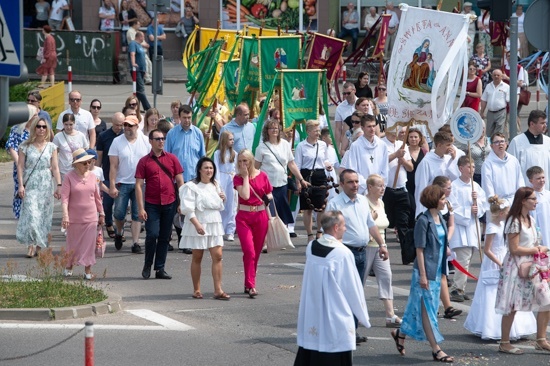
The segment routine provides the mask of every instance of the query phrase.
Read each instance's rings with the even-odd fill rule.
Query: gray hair
[[[335,211],[325,211],[322,216],[320,224],[324,232],[330,234],[333,232],[333,227],[337,224],[341,222],[339,221],[344,220],[344,218],[342,212],[338,210],[333,210]]]

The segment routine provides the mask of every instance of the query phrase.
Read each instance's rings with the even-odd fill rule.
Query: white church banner
[[[401,4],[402,13],[395,44],[393,48],[387,82],[389,108],[388,113],[388,128],[392,129],[409,124],[425,124],[432,135],[451,118],[461,78],[467,76],[467,35],[469,16],[440,11],[424,9]],[[465,82],[458,105],[462,103],[465,87]]]

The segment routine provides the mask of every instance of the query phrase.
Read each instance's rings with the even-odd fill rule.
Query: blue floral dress
[[[54,204],[54,180],[50,169],[52,154],[57,148],[53,143],[49,142],[45,145],[43,153],[34,146],[25,144],[19,147],[26,157],[23,178],[25,183],[25,197],[22,203],[20,217],[17,227],[16,233],[16,237],[19,243],[26,245],[38,245],[44,248],[48,246],[48,235],[51,229]],[[32,170],[36,163],[36,169]]]
[[[443,225],[437,223],[436,226],[439,242],[441,243],[440,248],[438,264],[435,280],[428,280],[429,288],[428,290],[420,288],[420,275],[418,269],[413,269],[410,292],[401,327],[400,332],[416,340],[421,341],[427,340],[422,323],[422,313],[421,304],[424,303],[436,342],[439,343],[443,341],[443,337],[439,331],[437,316],[439,305],[442,267],[442,258],[445,253],[446,248],[445,241],[445,231]]]
[[[29,131],[20,125],[16,125],[11,128],[10,133],[8,139],[6,143],[6,149],[9,153],[10,148],[17,152],[21,143],[25,141],[29,138]],[[14,161],[13,165],[13,169],[14,191],[12,209],[13,207],[14,218],[19,219],[22,200],[17,196],[17,194],[19,187],[17,176],[17,165]]]

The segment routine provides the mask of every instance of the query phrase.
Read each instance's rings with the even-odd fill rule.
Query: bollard
[[[68,93],[71,93],[72,91],[72,67],[70,66],[68,66]]]
[[[344,83],[345,83],[347,78],[346,71],[346,65],[343,65],[342,68],[342,78]]]
[[[85,366],[94,366],[94,340],[93,323],[91,322],[86,322],[85,325]]]
[[[133,67],[132,70],[133,89],[133,95],[135,96],[137,91],[137,87],[136,80],[137,80],[136,67]]]

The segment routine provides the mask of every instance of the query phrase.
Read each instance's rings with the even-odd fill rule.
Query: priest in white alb
[[[530,112],[528,119],[528,130],[521,134],[513,138],[507,151],[516,157],[519,161],[525,182],[527,181],[526,170],[533,166],[538,166],[546,171],[550,171],[550,137],[544,135],[547,128],[547,116],[542,110],[534,110]],[[545,188],[550,190],[550,180],[546,180]]]
[[[324,235],[308,244],[306,251],[306,258],[298,316],[297,333],[298,352],[295,361],[294,366],[352,366],[352,351],[356,349],[356,341],[354,315],[364,327],[371,328],[362,284],[355,266],[354,255],[341,241],[346,228],[344,217],[340,211],[326,211],[321,220],[321,225],[324,231]]]

